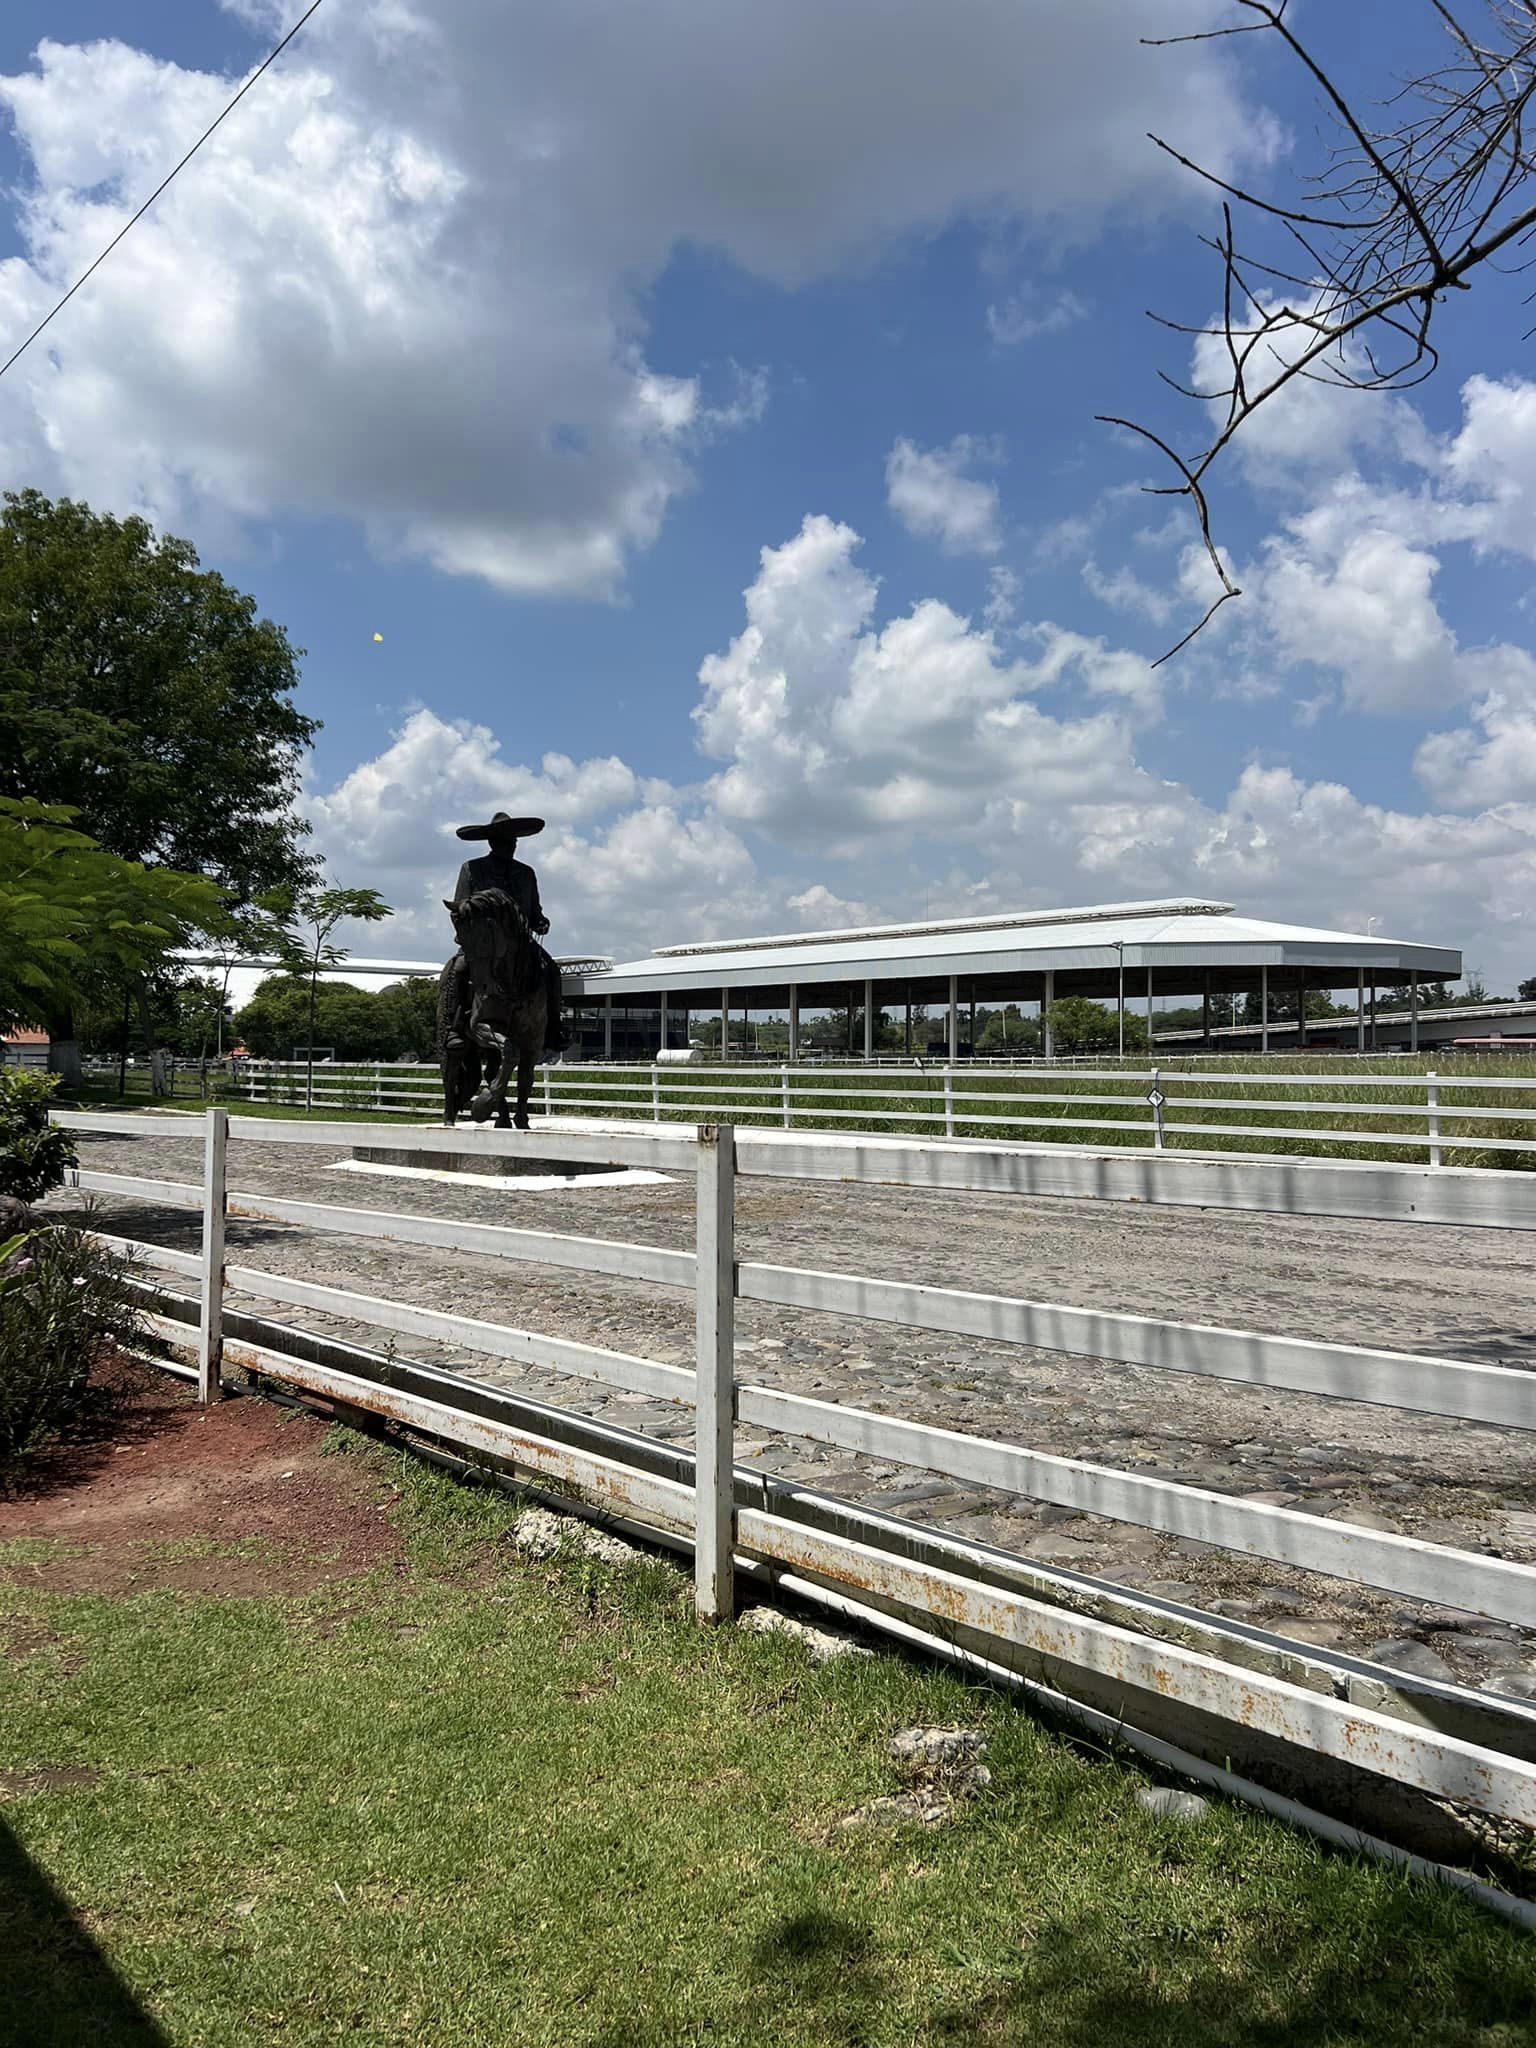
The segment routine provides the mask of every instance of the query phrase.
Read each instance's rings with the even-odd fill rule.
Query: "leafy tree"
[[[1120,1020],[1118,1012],[1083,997],[1068,997],[1054,1003],[1048,1013],[1054,1051],[1064,1056],[1117,1052],[1120,1044]],[[1124,1017],[1124,1046],[1127,1053],[1144,1053],[1149,1045],[1143,1017],[1128,1010]]]
[[[308,976],[308,991],[306,1107],[313,1107],[313,1060],[318,982],[320,967],[336,967],[347,959],[347,950],[334,944],[330,935],[345,921],[376,923],[393,915],[393,911],[373,889],[333,886],[303,891],[291,899],[291,909],[277,918],[278,949],[294,969],[301,965]]]
[[[76,804],[83,828],[119,857],[204,873],[245,902],[264,889],[310,882],[314,864],[300,844],[306,828],[292,811],[302,752],[319,728],[292,705],[298,659],[282,628],[256,616],[256,601],[200,566],[189,542],[156,535],[144,520],[93,514],[86,505],[28,492],[4,494],[0,529],[0,794]]]
[[[207,876],[237,909],[271,888],[301,889],[313,884],[315,864],[302,845],[307,826],[293,812],[302,755],[318,726],[294,707],[298,655],[281,627],[257,615],[256,601],[205,569],[187,541],[156,534],[144,520],[95,514],[84,504],[28,490],[0,499],[0,797],[75,806],[80,828],[118,859]],[[43,1017],[56,1039],[74,1036],[66,1001]]]
[[[111,995],[153,971],[174,950],[197,936],[221,932],[226,922],[216,886],[203,878],[113,857],[72,824],[71,808],[0,797],[0,1022],[26,1024]]]
[[[313,1025],[310,1021],[308,979],[302,974],[275,974],[265,978],[235,1018],[235,1028],[253,1056],[287,1061],[308,1036],[310,1044],[332,1048],[340,1061],[393,1060],[409,1056],[429,1060],[435,1053],[436,986],[424,976],[374,992],[344,983],[321,983],[317,991]]]
[[[822,1015],[802,1020],[800,1037],[802,1044],[835,1053],[862,1055],[865,1039],[863,1004],[844,1005]],[[872,1041],[876,1050],[900,1050],[904,1045],[904,1022],[893,1022],[886,1009],[876,1007],[872,1017]]]
[[[166,1024],[156,1035],[182,1057],[202,1061],[214,1054],[221,1040],[224,1026],[231,1020],[225,982],[208,975],[189,974],[178,978],[162,992],[159,1006],[166,1014]]]
[[[414,1058],[426,1062],[436,1058],[438,985],[434,977],[414,976],[380,990],[373,998],[377,1012],[377,1051],[373,1056],[380,1059]]]
[[[1517,999],[1523,1002],[1531,1002],[1536,1001],[1536,977],[1522,981],[1517,987]]]
[[[1017,1004],[1008,1004],[1004,1008],[984,1013],[978,1012],[976,1040],[973,1050],[982,1053],[1007,1052],[1032,1053],[1039,1050],[1043,1036],[1039,1021],[1023,1016]]]
[[[57,1077],[26,1068],[0,1066],[0,1203],[15,1202],[25,1205],[38,1200],[63,1183],[66,1171],[77,1162],[73,1133],[49,1122],[49,1100],[57,1084]]]
[[[302,973],[267,976],[235,1018],[235,1028],[251,1053],[259,1058],[289,1060],[304,1041],[332,1048],[339,1060],[368,1060],[395,1055],[393,1037],[381,1039],[379,997],[375,993],[343,983],[324,983],[317,989],[313,1018],[310,1009],[310,991],[306,977]]]
[[[1269,1020],[1273,1022],[1295,1021],[1297,1014],[1297,990],[1271,986],[1268,996]],[[1336,1006],[1325,990],[1307,989],[1305,1015],[1309,1019],[1355,1014],[1352,1005]],[[1262,1024],[1262,997],[1260,991],[1250,991],[1243,1001],[1242,1022],[1248,1025]]]

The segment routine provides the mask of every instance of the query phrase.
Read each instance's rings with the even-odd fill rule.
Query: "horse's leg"
[[[476,1123],[484,1123],[494,1114],[499,1117],[504,1112],[506,1089],[516,1051],[511,1038],[483,1025],[479,1028],[485,1035],[478,1040],[485,1055],[485,1079],[471,1106],[471,1114]]]
[[[515,1121],[519,1128],[528,1129],[528,1107],[532,1089],[535,1066],[542,1053],[546,1056],[546,1027],[547,1011],[542,976],[538,987],[524,1002],[515,1021],[516,1038],[519,1048],[517,1106]]]
[[[518,1061],[516,1113],[513,1120],[517,1128],[525,1130],[529,1128],[528,1106],[531,1093],[536,1056],[536,1050],[525,1042]]]
[[[444,1125],[452,1129],[462,1106],[462,1078],[463,1054],[459,1050],[445,1051],[443,1062]]]

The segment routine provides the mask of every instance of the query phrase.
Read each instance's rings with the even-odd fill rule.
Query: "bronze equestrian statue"
[[[452,1126],[466,1107],[477,1123],[494,1116],[497,1128],[527,1128],[533,1069],[541,1051],[562,1051],[566,1042],[560,1023],[560,970],[538,942],[550,927],[541,907],[535,870],[514,857],[518,840],[542,830],[544,821],[497,812],[487,824],[458,828],[460,839],[489,842],[489,853],[462,865],[448,908],[459,947],[439,976],[438,1049],[443,1076],[445,1125]],[[507,1090],[516,1069],[515,1111],[508,1112]]]

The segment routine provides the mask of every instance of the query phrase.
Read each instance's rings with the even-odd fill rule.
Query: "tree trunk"
[[[66,1090],[79,1090],[83,1085],[83,1070],[72,1010],[63,1009],[49,1015],[45,1021],[49,1036],[47,1066],[49,1071],[59,1075]]]
[[[146,982],[141,981],[136,990],[136,999],[139,1027],[150,1072],[151,1092],[154,1097],[164,1096],[170,1092],[165,1073],[164,1062],[156,1059],[153,1037],[153,1029]]]

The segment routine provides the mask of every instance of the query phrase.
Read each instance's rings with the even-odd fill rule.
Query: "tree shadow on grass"
[[[869,2015],[878,2008],[885,1979],[871,1964],[872,1940],[868,1929],[856,1920],[818,1908],[811,1908],[777,1919],[757,1941],[752,1960],[772,1992],[774,2003],[800,2016],[815,2019],[819,2038],[829,2044],[863,2044]]]
[[[1276,1936],[1254,1968],[1238,1972],[1223,1964],[1220,1940],[1206,1936],[1207,1964],[1173,1982],[1172,1952],[1181,1945],[1177,1928],[1148,1929],[1144,1936],[1122,1928],[1114,1941],[1095,1919],[1057,1926],[1035,1941],[1017,1981],[935,2013],[919,2037],[927,2048],[1026,2048],[1040,2037],[1041,2016],[1048,2013],[1051,2048],[1302,2048],[1305,2043],[1346,2040],[1371,2048],[1513,2048],[1536,2040],[1536,1971],[1521,1952],[1524,1937],[1491,1921],[1459,1943],[1437,1941],[1433,1926],[1405,1900],[1385,1910],[1402,1924],[1384,1940],[1365,1938],[1362,1927]]]
[[[75,2048],[88,2041],[95,2048],[170,2048],[169,2038],[137,2002],[64,1897],[0,1819],[0,2048]]]

